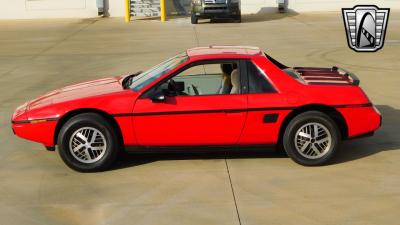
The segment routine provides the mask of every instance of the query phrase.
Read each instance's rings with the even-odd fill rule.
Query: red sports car
[[[23,138],[41,143],[50,150],[54,150],[57,145],[61,157],[68,166],[79,171],[96,171],[108,169],[121,149],[128,151],[149,150],[165,146],[226,146],[281,145],[292,159],[298,163],[309,166],[325,164],[333,156],[342,140],[370,135],[381,126],[381,116],[360,87],[358,78],[353,74],[337,67],[327,68],[295,67],[287,67],[262,52],[259,48],[235,46],[212,46],[189,49],[185,52],[167,60],[144,72],[96,80],[65,87],[28,102],[17,108],[12,118],[12,127],[15,134]]]

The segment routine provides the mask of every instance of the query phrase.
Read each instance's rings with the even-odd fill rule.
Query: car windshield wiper
[[[131,74],[124,78],[124,80],[122,82],[122,87],[125,89],[129,88],[131,86],[133,78],[136,76],[137,76],[143,72],[141,71],[139,71],[139,72]]]

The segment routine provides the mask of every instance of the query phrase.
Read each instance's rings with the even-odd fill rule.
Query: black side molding
[[[136,116],[146,116],[167,115],[189,114],[212,113],[233,113],[237,112],[264,111],[275,111],[288,110],[292,110],[296,107],[269,107],[265,108],[252,108],[244,109],[246,108],[240,109],[225,109],[207,110],[177,111],[154,112],[129,113],[124,113],[112,114],[113,117],[117,117]]]
[[[57,121],[60,119],[58,118],[41,118],[43,119],[39,119],[23,120],[15,121],[11,121],[12,124],[18,124],[35,123],[48,122],[53,121]]]

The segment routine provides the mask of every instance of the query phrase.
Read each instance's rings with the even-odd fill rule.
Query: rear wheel
[[[82,172],[92,172],[105,170],[115,161],[118,151],[120,145],[115,131],[110,123],[104,118],[102,116],[95,113],[85,113],[76,116],[67,121],[61,129],[58,138],[59,153],[64,162],[72,169]]]
[[[284,148],[290,158],[291,157],[297,163],[307,166],[313,166],[325,164],[333,157],[338,148],[340,141],[340,133],[334,121],[330,117],[323,113],[316,111],[309,111],[301,114],[292,119],[292,120],[288,125],[284,133],[283,142]]]
[[[194,14],[192,14],[191,17],[191,23],[194,24],[198,24],[198,17]]]

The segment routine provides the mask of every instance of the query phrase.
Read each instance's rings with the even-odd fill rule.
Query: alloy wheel
[[[297,131],[295,137],[295,147],[299,154],[308,159],[316,159],[320,158],[329,152],[332,144],[332,137],[329,130],[321,123],[311,122],[313,123],[308,123],[300,127]]]
[[[100,131],[95,128],[91,127],[82,127],[73,133],[70,138],[69,145],[69,149],[73,157],[79,161],[83,163],[92,163],[96,162],[102,158],[106,152],[107,144],[106,140],[104,136]]]

